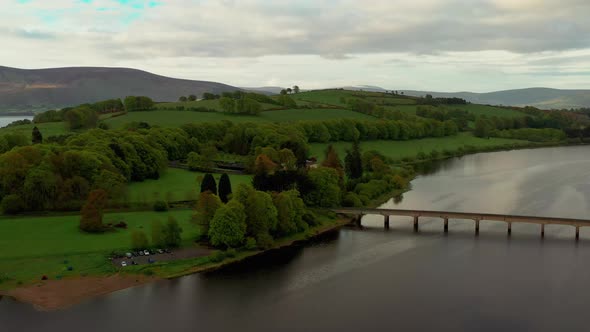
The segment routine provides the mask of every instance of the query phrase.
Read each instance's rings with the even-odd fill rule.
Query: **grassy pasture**
[[[469,133],[462,133],[454,136],[439,138],[428,138],[416,140],[400,141],[388,141],[384,140],[364,141],[360,144],[363,151],[375,150],[392,159],[399,159],[407,157],[415,157],[418,153],[422,152],[427,154],[434,150],[441,152],[446,149],[452,151],[465,146],[485,147],[500,146],[508,144],[526,144],[526,141],[510,139],[495,138],[485,139],[475,137]],[[311,155],[315,156],[322,160],[326,149],[329,143],[315,143],[311,145]],[[340,158],[344,158],[347,149],[351,148],[352,143],[346,142],[337,142],[333,144],[339,154]]]
[[[192,108],[203,107],[216,110],[221,112],[223,110],[219,102],[219,98],[214,100],[203,100],[197,101],[177,102],[157,103],[154,108],[158,109],[175,108],[181,106],[188,108]],[[282,106],[276,105],[263,103],[260,103],[263,110],[279,108]]]
[[[41,123],[36,125],[44,137],[58,136],[59,135],[66,134],[70,132],[66,127],[65,122],[54,122],[50,123]],[[32,137],[32,129],[36,126],[33,124],[29,124],[27,125],[21,125],[12,127],[2,128],[0,130],[0,135],[17,132],[22,134],[30,138]]]
[[[112,273],[115,269],[107,260],[107,256],[110,252],[128,250],[131,245],[131,235],[134,230],[144,230],[150,238],[151,222],[157,219],[165,222],[170,214],[175,217],[184,231],[182,235],[183,245],[190,245],[198,234],[198,228],[190,222],[191,210],[178,210],[164,213],[148,212],[107,213],[104,218],[105,222],[125,221],[128,225],[128,230],[119,229],[103,234],[89,234],[81,232],[78,228],[79,216],[22,217],[0,218],[0,234],[11,234],[0,239],[0,288],[10,287],[19,281],[25,283],[35,280],[40,280],[41,275],[46,275],[52,278],[59,276],[78,276],[83,273],[97,275]],[[73,267],[73,271],[67,271],[68,266]]]
[[[186,123],[213,122],[226,120],[238,123],[243,123],[252,122],[256,123],[273,122],[285,122],[315,120],[342,119],[355,119],[376,120],[376,118],[347,110],[323,109],[290,109],[262,112],[258,116],[236,115],[232,115],[220,113],[206,112],[176,111],[159,111],[137,112],[131,112],[125,115],[104,120],[104,122],[114,129],[122,128],[126,123],[143,121],[153,125],[158,125],[164,127],[178,127]]]
[[[128,187],[128,195],[130,202],[139,203],[149,203],[158,200],[176,201],[197,199],[200,190],[200,186],[204,173],[198,172],[192,172],[188,170],[169,168],[159,180],[146,180],[142,182],[137,182],[131,183]],[[242,183],[251,183],[252,175],[238,175],[230,174],[230,179],[233,189]],[[219,182],[220,174],[213,174],[218,184]]]

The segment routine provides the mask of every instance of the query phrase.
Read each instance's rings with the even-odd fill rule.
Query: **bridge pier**
[[[357,227],[362,227],[362,219],[363,215],[361,214],[356,217],[355,221],[354,221]]]
[[[480,221],[479,219],[475,219],[475,235],[477,236],[479,235],[479,231]]]
[[[389,229],[390,227],[390,215],[384,215],[384,227],[385,229]]]
[[[447,233],[448,233],[448,218],[444,218],[444,232]]]
[[[545,224],[541,224],[541,238],[544,238],[545,236]]]
[[[419,216],[414,216],[413,223],[413,227],[415,232],[418,232],[419,228]]]
[[[575,237],[576,241],[580,241],[579,240],[580,226],[576,226],[576,233]]]
[[[507,232],[508,236],[510,236],[512,232],[512,222],[508,222],[508,228]]]

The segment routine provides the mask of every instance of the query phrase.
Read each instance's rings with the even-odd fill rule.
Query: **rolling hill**
[[[545,88],[528,88],[524,89],[507,90],[485,93],[461,92],[448,93],[446,92],[436,92],[409,90],[402,90],[406,95],[415,96],[423,96],[427,94],[431,94],[435,97],[457,97],[462,98],[470,102],[480,104],[515,106],[532,106],[543,109],[564,109],[590,107],[590,90],[565,90]]]
[[[0,66],[0,112],[30,110],[44,110],[133,95],[142,95],[149,96],[157,101],[175,101],[182,95],[194,94],[199,95],[205,92],[220,93],[226,91],[234,91],[238,88],[220,83],[169,78],[139,70],[124,68],[78,67],[27,70]]]

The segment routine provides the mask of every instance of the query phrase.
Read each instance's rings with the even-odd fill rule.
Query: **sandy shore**
[[[87,299],[143,284],[157,280],[157,278],[140,275],[133,276],[116,274],[104,277],[85,277],[57,280],[44,281],[40,283],[4,292],[0,295],[10,296],[20,302],[32,304],[37,309],[43,311],[50,311],[63,309],[81,302]]]

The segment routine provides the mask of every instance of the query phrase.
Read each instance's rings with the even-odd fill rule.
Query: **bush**
[[[225,259],[226,255],[226,253],[222,251],[218,251],[211,255],[210,258],[211,262],[217,263],[222,261]]]
[[[257,243],[255,239],[251,237],[248,237],[246,240],[245,249],[248,250],[256,250],[258,246],[257,247]]]
[[[260,249],[267,250],[272,248],[274,244],[274,240],[272,236],[270,234],[266,233],[262,233],[258,235],[256,240],[257,244]]]
[[[19,195],[13,194],[12,195],[8,195],[3,198],[1,204],[1,208],[4,214],[16,214],[21,212],[25,210],[25,205],[23,200]]]
[[[232,248],[229,248],[227,251],[226,249],[225,256],[229,258],[233,258],[237,256],[237,252],[236,249]]]
[[[345,207],[361,207],[363,206],[362,202],[358,196],[354,193],[350,192],[345,195],[342,204]]]
[[[319,220],[318,219],[313,212],[309,211],[306,211],[302,218],[305,223],[310,226],[315,226],[320,224]]]
[[[163,201],[156,201],[153,206],[154,211],[159,212],[164,212],[168,211],[168,206],[167,202]]]

